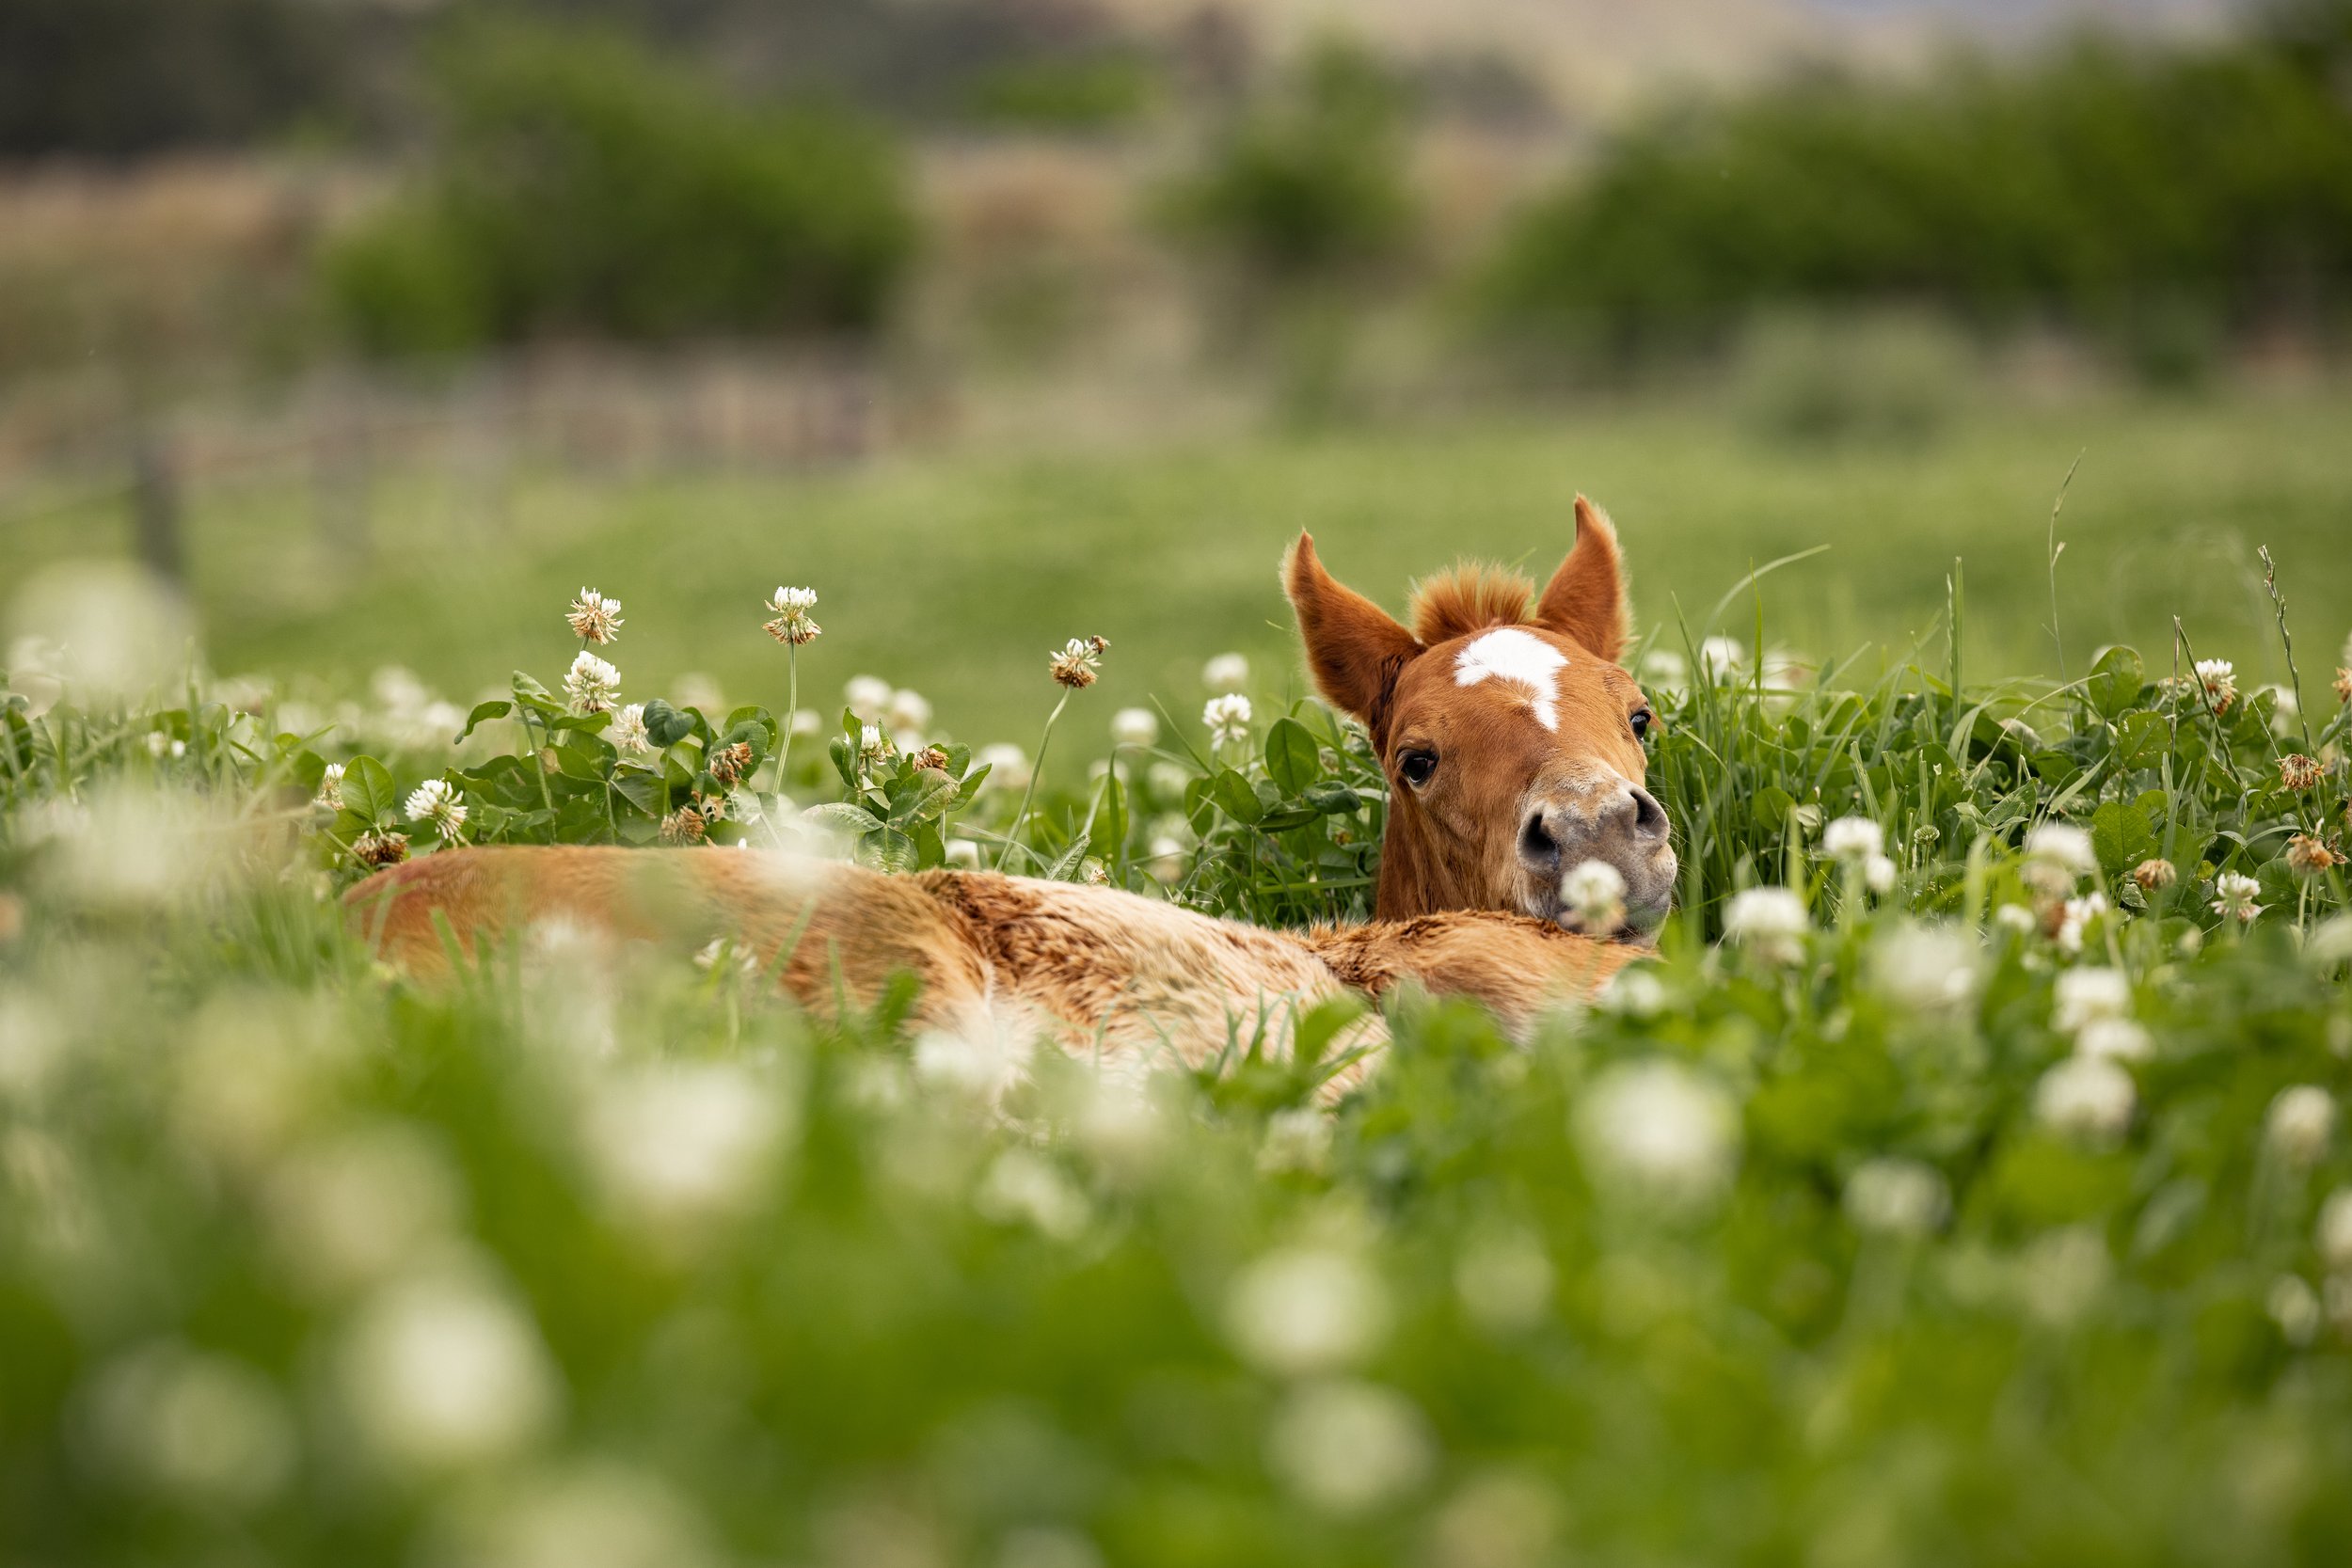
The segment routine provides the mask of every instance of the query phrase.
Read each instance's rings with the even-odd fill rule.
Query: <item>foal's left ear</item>
[[[1613,663],[1620,657],[1628,639],[1629,624],[1624,575],[1614,528],[1608,516],[1580,494],[1575,501],[1576,537],[1571,549],[1536,603],[1535,623],[1574,640]]]

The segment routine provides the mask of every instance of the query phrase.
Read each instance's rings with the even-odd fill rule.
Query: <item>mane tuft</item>
[[[1525,625],[1534,587],[1523,575],[1498,565],[1473,562],[1462,563],[1416,584],[1411,594],[1410,611],[1415,636],[1424,644],[1435,644],[1487,627]]]

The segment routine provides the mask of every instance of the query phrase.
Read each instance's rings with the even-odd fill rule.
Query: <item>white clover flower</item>
[[[914,1077],[921,1082],[992,1104],[1025,1074],[1034,1052],[1034,1039],[1027,1034],[990,1012],[961,1030],[933,1030],[921,1035],[914,1043],[912,1061]]]
[[[1883,849],[1883,832],[1880,824],[1867,817],[1850,816],[1832,820],[1824,831],[1821,842],[1822,852],[1835,859],[1858,863],[1882,854]]]
[[[861,726],[859,739],[859,752],[862,761],[869,768],[886,763],[893,752],[893,742],[879,724],[868,722]]]
[[[1941,1227],[1950,1212],[1948,1186],[1939,1170],[1919,1161],[1899,1158],[1874,1158],[1860,1164],[1848,1179],[1844,1197],[1846,1212],[1859,1229],[1880,1234],[1904,1237],[1924,1235]]]
[[[1213,698],[1203,707],[1202,721],[1209,731],[1213,747],[1246,742],[1249,736],[1253,712],[1249,699],[1236,692]]]
[[[2054,939],[2061,950],[2071,954],[2078,954],[2083,950],[2090,927],[2107,912],[2110,907],[2104,895],[2094,891],[2078,897],[2066,899],[2061,907],[2059,923]]]
[[[1201,676],[1203,686],[1213,693],[1236,693],[1248,686],[1249,678],[1249,666],[1245,655],[1228,652],[1210,658],[1203,667]]]
[[[1156,744],[1159,735],[1158,718],[1152,710],[1137,707],[1120,709],[1113,715],[1110,725],[1110,735],[1115,745],[1122,747],[1149,748]]]
[[[2224,873],[2216,878],[2215,888],[2217,895],[2210,906],[2216,914],[2249,925],[2259,916],[2264,907],[2255,901],[2260,894],[2260,883],[2253,878],[2237,873]]]
[[[1150,839],[1147,847],[1147,871],[1163,885],[1171,885],[1181,880],[1184,873],[1187,850],[1184,841],[1171,835],[1162,834]]]
[[[1721,1087],[1692,1070],[1667,1060],[1653,1059],[1613,1066],[1597,1080],[1576,1112],[1576,1127],[1587,1153],[1600,1171],[1676,1203],[1698,1203],[1713,1196],[1731,1181],[1739,1155],[1740,1127],[1737,1108]]]
[[[1730,637],[1717,636],[1705,639],[1697,649],[1700,671],[1713,683],[1723,683],[1737,679],[1747,664],[1747,649],[1743,643]]]
[[[1899,870],[1892,859],[1881,854],[1870,856],[1862,863],[1862,874],[1865,886],[1874,895],[1883,895],[1893,890]]]
[[[564,689],[574,711],[582,715],[607,711],[614,705],[619,696],[620,673],[614,666],[583,648],[576,657],[565,677]]]
[[[2128,1018],[2098,1018],[2085,1024],[2076,1037],[2076,1050],[2084,1055],[2118,1061],[2137,1061],[2145,1059],[2153,1053],[2153,1039],[2145,1028]]]
[[[1756,887],[1741,891],[1733,897],[1724,914],[1725,936],[1767,962],[1791,964],[1802,961],[1804,954],[1804,940],[1810,930],[1809,919],[1797,893],[1783,887]]]
[[[2049,898],[2064,897],[2073,892],[2083,877],[2095,874],[2099,868],[2090,834],[2078,827],[2056,821],[2045,821],[2033,827],[2026,837],[2021,875],[2029,886]]]
[[[2024,1307],[2036,1318],[2054,1326],[2065,1326],[2080,1322],[2108,1288],[2113,1270],[2109,1250],[2102,1231],[2096,1225],[2081,1224],[2042,1232],[2020,1255],[2017,1284]]]
[[[342,763],[326,764],[316,800],[316,804],[332,811],[341,811],[343,807],[342,788],[345,773],[345,765]]]
[[[1537,1327],[1549,1314],[1556,1283],[1555,1272],[1538,1238],[1520,1228],[1513,1227],[1474,1236],[1457,1259],[1454,1274],[1455,1290],[1469,1317],[1486,1331],[1500,1336],[1518,1335]]]
[[[764,624],[763,629],[776,641],[794,647],[805,644],[821,635],[821,628],[810,616],[818,596],[813,589],[778,586],[766,607],[773,618]]]
[[[1645,966],[1635,965],[1619,970],[1604,987],[1596,1000],[1596,1006],[1629,1018],[1651,1018],[1663,1010],[1669,1000],[1665,986],[1652,970]]]
[[[1572,868],[1562,880],[1561,896],[1565,909],[1577,917],[1581,930],[1601,933],[1613,932],[1624,923],[1627,885],[1622,875],[1613,865],[1601,861],[1588,860]]]
[[[882,721],[896,734],[918,736],[928,732],[933,720],[933,705],[918,692],[908,689],[899,689],[893,691],[884,708]]]
[[[1183,764],[1159,759],[1150,764],[1145,774],[1146,791],[1153,800],[1164,801],[1181,801],[1194,774]]]
[[[2041,920],[2029,907],[2014,903],[2004,903],[1994,910],[1993,919],[1997,927],[2025,935],[2029,935],[2041,929]]]
[[[1533,1472],[1498,1467],[1470,1477],[1434,1514],[1429,1532],[1429,1548],[1424,1560],[1433,1568],[1537,1568],[1564,1560],[1560,1551],[1565,1511],[1552,1486]]]
[[[2257,695],[2267,694],[2273,699],[2271,727],[2275,735],[2284,737],[2297,731],[2300,715],[2299,700],[2293,689],[2283,685],[2274,684],[2259,689]]]
[[[281,1491],[291,1475],[296,1452],[295,1428],[283,1401],[267,1376],[240,1361],[159,1341],[124,1354],[104,1365],[83,1395],[82,1412],[91,1449],[123,1481],[185,1504],[239,1511],[261,1504]]]
[[[1881,993],[1902,1008],[1923,1011],[1964,1006],[1975,994],[1979,980],[1978,943],[1948,927],[1904,927],[1876,943],[1871,952],[1872,971]]]
[[[369,1300],[351,1327],[340,1359],[342,1399],[351,1426],[379,1459],[403,1468],[456,1470],[514,1452],[536,1438],[554,1418],[562,1386],[532,1321],[501,1292],[464,1272],[417,1275],[389,1286]]]
[[[1076,1238],[1090,1221],[1090,1211],[1087,1199],[1053,1164],[1028,1148],[1017,1147],[1004,1151],[990,1165],[973,1196],[974,1206],[983,1216],[998,1223],[1026,1225],[1050,1239],[1066,1242]]]
[[[608,1196],[633,1217],[659,1227],[694,1223],[742,1212],[755,1203],[775,1150],[789,1130],[787,1107],[772,1086],[731,1062],[668,1063],[613,1076],[594,1090],[581,1127],[586,1148]]]
[[[1300,1108],[1278,1112],[1269,1117],[1257,1158],[1257,1168],[1263,1174],[1297,1173],[1319,1174],[1327,1167],[1334,1136],[1330,1117],[1317,1109]]]
[[[2322,1259],[2331,1272],[2352,1274],[2352,1186],[2334,1190],[2322,1206],[2316,1227],[2316,1243]]]
[[[2300,1275],[2286,1274],[2277,1277],[2265,1297],[2265,1309],[2289,1345],[2298,1349],[2308,1346],[2315,1337],[2322,1323],[2322,1307],[2318,1296]]]
[[[606,738],[624,755],[650,755],[656,750],[644,721],[644,704],[631,704],[618,709],[612,723],[605,732]]]
[[[2121,970],[2101,966],[2084,966],[2065,971],[2056,977],[2052,1026],[2062,1034],[2074,1035],[2095,1020],[2128,1018],[2133,1008],[2133,990],[2129,977]]]
[[[2312,1085],[2299,1085],[2280,1091],[2272,1101],[2265,1118],[2265,1136],[2267,1146],[2291,1167],[2307,1170],[2322,1159],[2333,1135],[2337,1116],[2335,1104],[2326,1089]]]
[[[991,769],[983,787],[993,790],[1022,790],[1027,787],[1033,775],[1033,765],[1025,751],[1017,744],[996,743],[982,748],[976,757],[976,762]]]
[[[574,634],[587,642],[603,645],[613,641],[623,622],[620,612],[622,606],[618,599],[608,597],[595,590],[583,587],[567,610],[566,621]]]
[[[1335,1517],[1356,1517],[1400,1499],[1422,1485],[1435,1467],[1435,1448],[1419,1410],[1402,1395],[1380,1386],[1348,1380],[1313,1383],[1295,1392],[1275,1414],[1266,1436],[1269,1468],[1310,1507]]]
[[[844,686],[844,702],[850,712],[864,723],[879,723],[884,716],[896,689],[889,682],[873,675],[860,674],[850,678]]]
[[[967,837],[957,836],[947,839],[945,846],[946,861],[949,866],[966,869],[977,869],[982,862],[982,847],[978,841]]]
[[[2195,665],[2195,676],[2216,711],[2227,711],[2237,696],[2233,665],[2230,660],[2214,658],[2198,660]]]
[[[1085,638],[1071,638],[1060,651],[1049,652],[1049,673],[1056,683],[1069,689],[1082,689],[1093,684],[1099,678],[1102,657],[1108,647],[1107,640],[1100,636]]]
[[[2035,1111],[2044,1123],[2064,1135],[2095,1146],[2110,1145],[2120,1139],[2128,1128],[2137,1104],[2137,1090],[2129,1072],[2109,1059],[2078,1054],[2066,1058],[2046,1070],[2036,1087]]]
[[[709,1568],[725,1560],[714,1552],[709,1532],[691,1507],[656,1475],[609,1459],[596,1459],[505,1478],[442,1516],[429,1560],[452,1568]]]
[[[1641,679],[1646,687],[1665,694],[1678,693],[1686,689],[1689,683],[1689,664],[1681,653],[1666,648],[1655,648],[1643,657],[1640,667]]]
[[[455,842],[460,838],[469,812],[457,791],[445,779],[426,779],[407,797],[405,807],[405,815],[411,822],[430,823],[445,842]]]
[[[1378,1347],[1389,1328],[1390,1307],[1379,1277],[1356,1254],[1329,1247],[1311,1246],[1280,1250],[1261,1258],[1243,1270],[1228,1290],[1225,1317],[1227,1330],[1243,1357],[1263,1371],[1287,1377],[1330,1372],[1358,1363]]]
[[[450,1232],[463,1207],[459,1181],[444,1157],[425,1135],[397,1123],[373,1126],[299,1148],[274,1166],[263,1196],[272,1252],[284,1271],[313,1295],[334,1296],[387,1279]]]

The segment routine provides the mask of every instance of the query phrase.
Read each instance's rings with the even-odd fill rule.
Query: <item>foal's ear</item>
[[[1285,590],[1295,609],[1311,670],[1321,692],[1337,706],[1376,727],[1374,712],[1383,705],[1400,668],[1422,649],[1410,632],[1367,598],[1337,582],[1321,564],[1311,535],[1303,531],[1286,557],[1283,573]]]
[[[1580,494],[1575,501],[1576,537],[1572,548],[1542,594],[1535,610],[1535,622],[1550,630],[1575,640],[1603,658],[1615,662],[1628,641],[1629,622],[1624,578],[1614,527],[1605,514]]]

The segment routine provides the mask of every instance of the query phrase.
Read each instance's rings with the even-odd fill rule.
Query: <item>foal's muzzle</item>
[[[1556,785],[1530,797],[1520,829],[1517,849],[1521,866],[1541,895],[1534,900],[1544,917],[1581,927],[1581,917],[1565,906],[1559,890],[1562,879],[1580,864],[1596,860],[1614,869],[1625,881],[1625,920],[1616,931],[1591,933],[1609,936],[1653,927],[1670,905],[1677,868],[1665,811],[1645,789],[1615,776]]]

